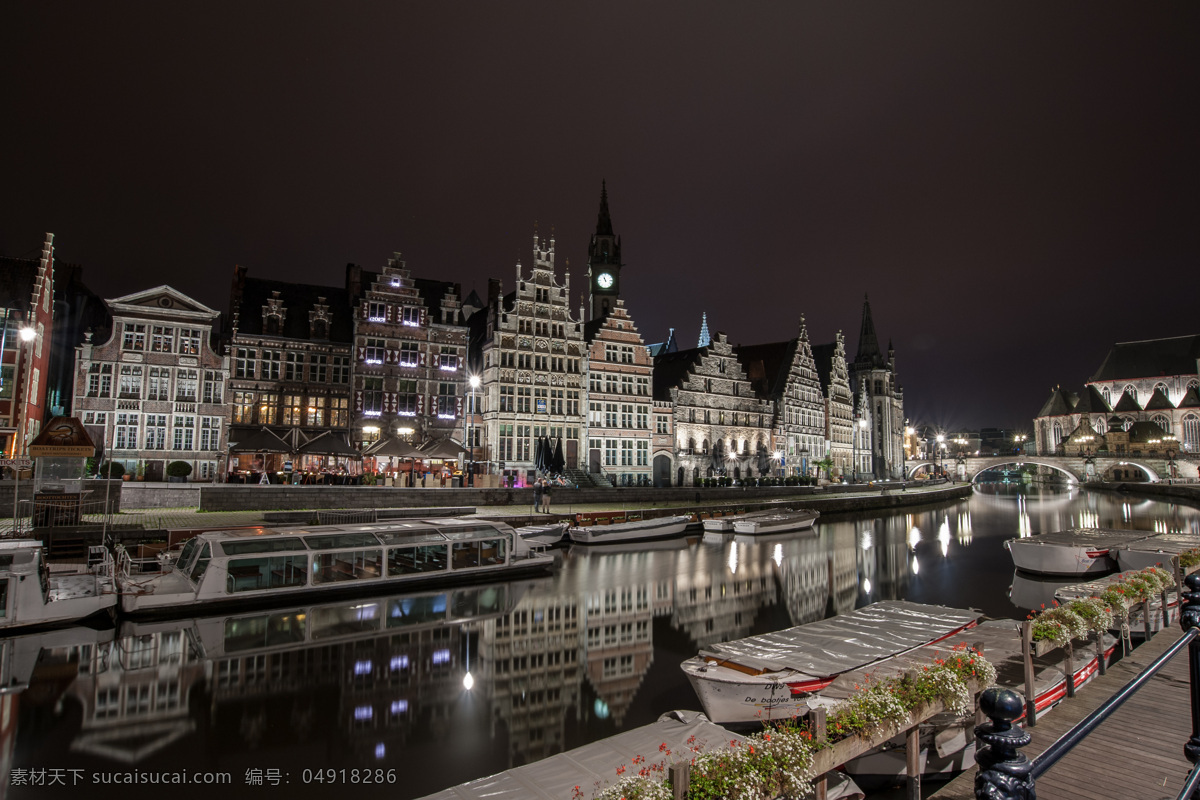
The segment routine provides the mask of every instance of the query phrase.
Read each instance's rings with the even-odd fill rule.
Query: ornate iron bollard
[[[1024,711],[1024,702],[1019,695],[1007,689],[991,688],[982,693],[979,709],[992,721],[976,727],[976,736],[983,745],[977,753],[978,772],[975,779],[974,793],[976,800],[1036,800],[1035,784],[1031,774],[1033,764],[1017,749],[1029,744],[1031,737],[1024,729],[1014,727],[1013,723]]]
[[[1189,644],[1189,670],[1191,693],[1192,734],[1184,748],[1185,757],[1194,764],[1200,761],[1200,639],[1193,639]],[[1180,589],[1181,600],[1180,625],[1184,631],[1194,627],[1200,627],[1200,574],[1193,573],[1183,578],[1187,590]]]

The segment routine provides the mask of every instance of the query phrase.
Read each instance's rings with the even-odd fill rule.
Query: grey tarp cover
[[[1091,547],[1098,548],[1112,548],[1142,539],[1152,535],[1146,531],[1118,530],[1098,528],[1079,528],[1038,534],[1019,540],[1025,543],[1036,543],[1050,545]]]
[[[526,765],[473,781],[428,796],[423,800],[527,800],[569,800],[573,795],[575,786],[579,786],[585,797],[592,797],[597,781],[602,787],[617,781],[616,769],[622,765],[630,766],[633,756],[642,755],[650,765],[662,759],[658,749],[664,742],[673,754],[665,760],[669,763],[690,753],[687,741],[691,736],[706,749],[716,749],[742,737],[710,722],[699,712],[677,711],[663,716],[656,722]],[[831,773],[829,798],[863,798],[862,794],[849,778]]]
[[[791,669],[813,677],[827,677],[866,665],[942,638],[979,619],[981,615],[973,611],[901,601],[882,601],[845,614],[780,631],[712,645],[700,651],[701,656],[729,661],[745,666],[766,671]]]
[[[1152,553],[1161,553],[1168,557],[1164,561],[1164,566],[1169,566],[1170,556],[1176,555],[1191,549],[1200,547],[1200,535],[1188,532],[1170,532],[1148,535],[1142,539],[1122,545],[1120,549],[1125,550]]]

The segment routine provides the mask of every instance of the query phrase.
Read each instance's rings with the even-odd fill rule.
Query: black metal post
[[[983,693],[980,700],[980,709],[990,718],[990,722],[976,727],[975,732],[982,745],[977,754],[978,772],[975,779],[974,792],[976,800],[1036,800],[1034,780],[1031,775],[1032,763],[1016,749],[1030,744],[1031,735],[1024,730],[1013,726],[1013,721],[1021,716],[1025,705],[1019,695],[1009,690],[990,688]]]
[[[1191,693],[1192,734],[1184,748],[1185,756],[1194,764],[1200,761],[1200,642],[1196,636],[1189,644],[1189,670]],[[1180,591],[1181,598],[1180,624],[1185,632],[1190,628],[1200,627],[1200,574],[1190,574],[1183,579],[1188,591]]]

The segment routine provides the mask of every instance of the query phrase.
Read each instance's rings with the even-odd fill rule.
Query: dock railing
[[[1031,742],[1032,735],[1012,724],[1023,713],[1025,704],[1016,692],[994,688],[984,691],[979,708],[991,721],[975,728],[980,745],[976,759],[979,767],[975,780],[974,794],[977,800],[1033,800],[1036,796],[1036,780],[1085,738],[1141,688],[1186,646],[1189,653],[1189,664],[1192,734],[1184,746],[1184,754],[1195,766],[1200,759],[1200,574],[1192,573],[1183,579],[1187,591],[1180,591],[1182,604],[1179,621],[1184,633],[1180,639],[1098,708],[1064,734],[1032,762],[1018,750]],[[1200,797],[1195,791],[1200,784],[1200,766],[1193,767],[1177,800],[1189,800]]]

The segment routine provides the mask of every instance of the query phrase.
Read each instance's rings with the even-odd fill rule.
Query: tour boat
[[[122,611],[131,615],[165,614],[177,616],[202,609],[202,613],[251,605],[272,605],[328,595],[378,593],[412,585],[474,581],[548,570],[555,559],[517,535],[513,528],[503,523],[472,519],[436,518],[355,525],[221,530],[201,533],[187,542],[169,571],[158,575],[131,575],[123,568],[118,575]]]
[[[89,556],[90,565],[84,572],[65,574],[50,574],[42,542],[35,539],[0,540],[0,631],[36,626],[46,626],[76,622],[98,615],[111,615],[117,600],[112,557],[105,548],[92,547]]]
[[[934,642],[938,642],[976,625],[981,615],[974,611],[900,601],[882,601],[845,614],[772,633],[762,634],[707,647],[681,665],[710,719],[718,723],[740,723],[789,718],[809,711],[813,698],[832,685],[839,675],[869,666]]]
[[[1144,531],[1118,530],[1098,528],[1076,528],[1061,531],[1038,534],[1029,537],[1007,540],[1005,544],[1017,568],[1031,573],[1053,575],[1090,575],[1111,572],[1117,568],[1115,550],[1151,535]]]
[[[1173,557],[1189,550],[1200,548],[1200,536],[1192,533],[1177,532],[1149,535],[1144,539],[1127,544],[1117,549],[1115,554],[1119,568],[1123,571],[1139,570],[1158,565],[1170,571]]]
[[[767,509],[750,512],[729,514],[722,516],[714,516],[710,518],[702,518],[702,524],[705,532],[724,533],[729,533],[733,531],[733,523],[738,520],[753,518],[778,513],[780,509]]]
[[[692,521],[689,515],[675,515],[657,518],[570,528],[570,537],[573,542],[583,544],[605,544],[621,542],[638,541],[676,536],[682,533]]]
[[[770,514],[746,519],[738,519],[733,522],[734,532],[746,534],[760,534],[785,533],[810,528],[819,515],[818,511],[807,509],[801,509],[796,511],[783,511]]]

